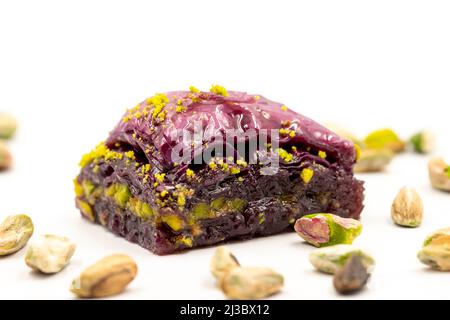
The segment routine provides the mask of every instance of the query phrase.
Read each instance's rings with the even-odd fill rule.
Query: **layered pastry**
[[[229,91],[219,86],[213,86],[209,92],[200,91],[193,87],[188,91],[177,91],[154,95],[128,110],[106,140],[81,159],[81,171],[75,180],[76,204],[83,217],[102,225],[114,233],[157,254],[163,255],[190,248],[209,245],[231,240],[247,239],[291,231],[296,220],[303,215],[320,212],[332,213],[344,217],[359,218],[363,205],[363,183],[354,178],[353,169],[358,153],[353,143],[342,138],[308,118],[291,110],[284,105],[257,95]]]

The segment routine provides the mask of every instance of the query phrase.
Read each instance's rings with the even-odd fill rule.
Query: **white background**
[[[206,91],[213,82],[230,89],[265,95],[317,120],[338,122],[361,135],[379,127],[392,126],[406,137],[415,130],[431,126],[439,136],[438,154],[449,157],[450,57],[450,2],[446,1],[212,1],[42,1],[2,1],[0,5],[0,110],[13,113],[19,120],[20,128],[15,140],[10,143],[15,159],[13,170],[0,174],[0,217],[25,212],[35,221],[36,234],[54,233],[70,237],[79,245],[71,263],[62,273],[52,276],[38,275],[30,271],[23,262],[24,250],[12,256],[0,259],[0,298],[73,298],[68,288],[72,279],[84,268],[106,254],[124,252],[135,258],[139,266],[139,275],[126,292],[117,297],[127,299],[222,299],[223,295],[214,286],[208,267],[213,248],[201,249],[177,255],[158,257],[81,219],[74,207],[72,181],[78,170],[77,164],[81,155],[105,138],[125,110],[154,93],[187,88],[192,84]],[[406,154],[396,159],[386,174],[360,175],[366,182],[366,208],[362,216],[364,231],[354,244],[372,251],[378,263],[367,290],[351,298],[376,299],[411,298],[449,298],[450,275],[429,270],[417,261],[416,253],[426,235],[435,229],[450,226],[450,195],[431,190],[426,169],[427,157]],[[329,277],[315,272],[308,261],[308,254],[314,249],[306,245],[293,233],[229,245],[244,265],[270,266],[286,276],[286,286],[282,293],[273,298],[302,299],[337,299]],[[404,229],[394,226],[390,219],[390,205],[398,189],[407,184],[416,187],[423,197],[426,211],[423,226],[417,229]]]

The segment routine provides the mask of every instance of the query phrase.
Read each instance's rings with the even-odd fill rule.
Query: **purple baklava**
[[[213,86],[209,93],[192,88],[188,91],[177,91],[154,95],[127,112],[105,142],[101,143],[81,160],[81,171],[75,180],[76,204],[84,217],[157,254],[168,254],[189,248],[211,245],[231,240],[238,240],[270,235],[293,230],[294,222],[303,215],[320,212],[332,213],[342,217],[359,218],[363,205],[363,183],[353,178],[353,167],[356,161],[357,151],[353,143],[342,138],[313,121],[291,110],[282,104],[271,101],[261,96],[229,91],[219,86]]]

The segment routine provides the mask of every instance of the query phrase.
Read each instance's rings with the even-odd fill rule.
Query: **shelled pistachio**
[[[231,299],[247,300],[260,299],[270,296],[280,291],[284,284],[284,280],[283,276],[268,268],[242,267],[233,269],[220,279],[220,287],[226,296]]]
[[[13,215],[6,218],[0,226],[0,256],[9,255],[18,251],[25,246],[32,235],[34,230],[34,227],[32,221],[28,216],[23,214]]]
[[[241,266],[238,261],[228,248],[224,246],[219,246],[215,251],[210,263],[210,269],[212,273],[216,279],[220,279],[233,269]]]
[[[368,149],[386,149],[390,150],[395,153],[403,151],[405,148],[406,144],[398,135],[394,130],[390,129],[381,129],[372,132],[365,137],[364,143]]]
[[[81,298],[91,298],[104,297],[118,294],[124,291],[127,285],[136,277],[137,271],[137,266],[133,259],[126,255],[115,254],[115,255],[107,256],[86,269],[72,282],[71,291]]]
[[[428,168],[430,181],[433,187],[440,190],[445,191],[450,191],[450,165],[445,162],[442,158],[435,157],[430,160],[428,164]]]
[[[359,158],[357,162],[354,167],[354,172],[360,172],[358,173],[367,172],[376,172],[383,171],[391,162],[394,156],[394,154],[391,150],[387,149],[376,148],[374,149],[361,149]]]
[[[34,270],[49,274],[58,273],[67,266],[75,250],[76,246],[69,238],[47,234],[39,237],[38,240],[29,247],[25,257],[25,261],[28,266]]]
[[[450,228],[444,228],[436,231],[427,237],[424,243],[422,249],[418,253],[418,259],[424,264],[429,266],[433,269],[440,271],[450,271]]]
[[[321,213],[316,214],[312,214],[304,216],[296,221],[294,228],[299,236],[300,236],[307,242],[317,247],[329,246],[339,244],[351,244],[356,237],[361,233],[362,228],[362,224],[357,220],[349,218],[343,218],[333,214]]]
[[[351,245],[345,244],[341,244],[339,245],[331,246],[318,249],[312,252],[309,257],[311,264],[319,271],[326,273],[333,274],[339,269],[344,266],[348,259],[353,255],[359,256],[361,258],[364,265],[369,271],[375,263],[375,261],[369,254],[362,250]]]
[[[414,151],[418,153],[425,154],[429,153],[433,151],[435,147],[435,143],[436,139],[434,135],[431,131],[427,130],[423,130],[423,131],[418,132],[412,136],[409,140],[410,143]]]
[[[397,225],[409,227],[418,227],[422,223],[424,207],[423,209],[423,203],[421,198],[415,189],[408,187],[403,187],[398,193],[392,204],[391,211],[391,216],[393,220]]]

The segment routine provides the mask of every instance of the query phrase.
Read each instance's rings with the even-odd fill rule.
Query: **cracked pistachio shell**
[[[410,139],[410,143],[414,151],[418,153],[425,154],[432,152],[434,150],[436,142],[436,139],[434,135],[431,131],[425,130],[424,130],[413,135]]]
[[[391,129],[381,129],[372,132],[365,137],[364,142],[365,146],[369,149],[386,149],[390,150],[395,153],[400,152],[404,150],[406,145],[405,142],[400,139],[396,132]]]
[[[14,134],[17,128],[17,122],[14,117],[8,114],[4,113],[0,113],[0,139],[10,139]]]
[[[220,288],[229,299],[249,300],[262,299],[277,293],[284,287],[284,280],[283,276],[269,268],[253,267],[240,267],[233,269],[224,276],[220,281]]]
[[[223,246],[219,246],[215,251],[210,263],[210,269],[213,275],[216,279],[220,279],[226,274],[235,268],[240,267],[240,265],[236,258],[227,247]]]
[[[394,156],[393,152],[387,149],[362,149],[360,152],[359,158],[357,162],[354,167],[354,172],[379,172],[385,170],[386,166],[390,164]]]
[[[428,164],[428,168],[430,181],[433,187],[440,190],[450,192],[450,166],[441,158],[436,157],[431,159]]]
[[[392,204],[391,209],[391,216],[393,220],[397,225],[409,227],[418,227],[422,223],[424,207],[423,208],[423,203],[421,198],[415,189],[408,187],[403,187],[398,193]]]
[[[136,277],[137,271],[137,266],[133,259],[126,255],[117,254],[105,257],[83,271],[78,278],[73,280],[70,290],[80,298],[94,298],[110,296],[118,294],[124,291],[127,285]]]
[[[333,274],[339,269],[343,267],[349,258],[353,255],[359,256],[361,259],[365,267],[369,270],[375,265],[375,261],[369,254],[362,250],[351,245],[345,244],[338,245],[317,249],[310,254],[309,258],[311,263],[318,271],[326,273]]]
[[[351,244],[357,236],[359,236],[362,230],[362,224],[357,220],[349,218],[343,218],[333,214],[323,213],[319,213],[317,214],[312,214],[304,216],[296,221],[294,228],[299,236],[303,238],[307,242],[317,247],[331,246],[338,244]]]
[[[418,253],[418,259],[424,264],[429,266],[433,269],[440,271],[450,271],[450,228],[444,228],[446,229],[441,229],[428,236],[425,241],[422,248]]]
[[[28,216],[23,214],[13,215],[6,218],[0,226],[0,256],[8,255],[17,252],[25,246],[32,235],[34,230],[34,227],[32,221]]]
[[[34,270],[49,274],[58,273],[67,266],[75,250],[76,246],[71,240],[65,237],[47,234],[39,237],[28,249],[25,257],[25,261],[28,266]]]
[[[6,170],[10,168],[12,164],[12,156],[7,146],[4,142],[0,141],[0,170]]]

